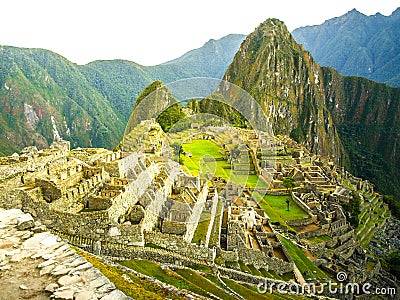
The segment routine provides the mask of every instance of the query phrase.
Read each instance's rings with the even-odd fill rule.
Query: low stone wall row
[[[304,226],[309,225],[315,222],[315,220],[313,218],[309,217],[307,218],[300,219],[294,220],[290,220],[286,221],[286,224],[290,226]]]
[[[0,206],[6,208],[18,208],[30,214],[41,221],[45,226],[51,230],[71,235],[82,236],[95,240],[99,240],[104,241],[109,240],[120,243],[140,242],[144,245],[143,236],[140,229],[140,225],[120,225],[118,228],[119,233],[115,235],[110,234],[115,227],[110,224],[108,211],[84,212],[76,214],[52,210],[49,204],[43,201],[35,201],[27,192],[18,190],[7,193],[6,197],[0,199]]]
[[[146,232],[144,236],[146,244],[154,244],[156,245],[184,256],[205,261],[212,262],[216,255],[216,251],[212,249],[206,247],[202,247],[195,244],[188,243],[181,238],[183,237],[165,234],[158,232]]]
[[[226,251],[218,249],[217,253],[219,254],[224,261],[231,262],[237,262],[241,261],[247,265],[253,265],[257,268],[265,268],[269,270],[273,270],[279,274],[283,274],[288,272],[292,272],[294,268],[294,265],[292,260],[286,249],[282,246],[282,250],[289,261],[288,262],[278,258],[266,256],[263,252],[250,249],[239,249],[236,251]]]
[[[120,260],[143,259],[156,261],[162,263],[168,263],[172,264],[190,266],[202,264],[209,264],[213,262],[208,259],[198,259],[182,255],[176,252],[164,249],[160,249],[149,247],[131,246],[123,244],[110,242],[101,242],[86,237],[82,237],[74,235],[70,235],[52,230],[53,233],[68,241],[69,243],[94,254],[104,256],[116,258]]]
[[[270,283],[272,282],[276,283],[289,284],[286,282],[269,278],[262,277],[249,274],[236,270],[219,266],[217,266],[219,272],[221,276],[225,277],[238,281],[256,285],[260,284],[262,282]]]

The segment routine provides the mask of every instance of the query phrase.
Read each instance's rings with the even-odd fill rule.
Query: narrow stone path
[[[112,300],[132,299],[116,288],[114,284],[84,258],[79,255],[57,236],[47,232],[45,226],[35,221],[30,214],[26,214],[18,209],[5,210],[0,208],[0,300],[25,299],[33,299],[37,300],[48,299],[65,299],[88,300],[100,299],[105,300]]]

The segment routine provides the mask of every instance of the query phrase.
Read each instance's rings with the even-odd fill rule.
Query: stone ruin
[[[121,150],[114,151],[98,148],[79,148],[71,150],[67,141],[54,142],[49,149],[38,150],[34,147],[25,148],[21,153],[0,159],[1,204],[5,207],[18,207],[38,218],[51,230],[74,243],[96,251],[116,256],[136,251],[137,255],[159,255],[172,261],[198,260],[212,264],[217,252],[224,261],[241,261],[259,268],[264,267],[280,274],[293,271],[294,264],[287,250],[279,240],[276,228],[270,224],[269,217],[260,207],[248,189],[219,178],[208,181],[186,174],[179,165],[161,152],[166,146],[162,129],[151,120],[138,124],[138,129],[126,136]],[[337,264],[334,259],[346,260],[353,256],[356,250],[355,234],[347,220],[341,204],[350,202],[352,195],[344,182],[354,185],[360,191],[374,193],[374,186],[338,168],[329,161],[312,155],[291,140],[278,137],[274,140],[264,134],[239,129],[221,128],[204,128],[200,135],[216,141],[226,152],[228,159],[236,142],[241,143],[240,154],[236,159],[239,165],[232,171],[259,175],[275,194],[286,194],[287,190],[283,186],[282,177],[294,177],[297,185],[291,194],[293,201],[307,213],[308,217],[299,220],[287,221],[287,225],[297,229],[296,239],[300,240],[327,235],[333,240],[325,243],[321,249],[334,250],[333,257],[329,257],[329,263]],[[211,224],[219,224],[218,241],[213,249],[208,248],[211,231],[207,232],[206,244],[198,246],[191,243],[203,212],[210,212]],[[293,148],[290,160],[278,160],[273,164],[258,154],[263,151],[286,152],[288,148]],[[146,245],[154,245],[169,253],[149,251]],[[217,203],[223,203],[221,216],[216,214]],[[307,245],[308,249],[319,252],[313,245]]]

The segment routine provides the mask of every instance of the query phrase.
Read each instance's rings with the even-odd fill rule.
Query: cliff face
[[[25,49],[10,47],[0,47],[0,154],[10,154],[26,146],[35,145],[41,148],[46,147],[54,140],[61,137],[71,142],[72,147],[83,146],[107,147],[117,142],[122,133],[123,124],[116,114],[110,107],[109,102],[90,86],[78,70],[76,66],[64,58],[52,52],[38,49]]]
[[[246,90],[262,107],[270,122],[272,122],[275,134],[286,134],[301,142],[312,151],[318,154],[332,156],[336,161],[341,161],[342,146],[330,114],[326,106],[325,88],[322,69],[313,59],[311,55],[296,43],[284,24],[280,21],[275,19],[268,19],[246,38],[224,76],[224,80],[232,83]]]
[[[381,190],[387,193],[400,195],[400,181],[396,172],[400,167],[400,88],[392,88],[385,84],[377,83],[361,77],[347,77],[340,75],[335,69],[323,67],[323,72],[326,85],[325,90],[328,108],[331,114],[345,148],[350,157],[350,165],[351,171],[358,175],[369,179],[376,183]]]

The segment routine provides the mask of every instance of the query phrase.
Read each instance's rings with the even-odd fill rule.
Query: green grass
[[[304,278],[328,278],[329,276],[323,271],[316,266],[307,257],[300,248],[295,245],[289,240],[285,238],[280,235],[278,235],[281,242],[285,247],[298,268],[302,274]],[[305,275],[306,270],[308,273],[308,275]],[[316,272],[315,274],[312,272]]]
[[[261,300],[270,299],[275,299],[271,297],[270,298],[270,294],[264,295],[252,290],[247,288],[240,284],[230,279],[223,278],[223,280],[226,284],[229,287],[244,298],[247,299],[252,299],[256,300],[261,299]]]
[[[249,274],[252,274],[252,272],[250,268],[241,261],[238,262],[241,270],[242,271]]]
[[[216,246],[216,247],[219,246],[218,240],[219,240],[220,219],[220,217],[223,212],[223,204],[221,199],[218,199],[218,201],[216,211],[215,218],[212,229],[209,243],[209,247]]]
[[[307,240],[314,244],[315,244],[323,242],[327,242],[332,240],[332,237],[331,237],[327,235],[321,235],[323,236],[318,236],[311,238],[310,238]]]
[[[133,260],[120,262],[123,265],[139,272],[155,278],[165,283],[167,283],[180,289],[186,289],[203,296],[209,297],[207,293],[210,293],[222,299],[236,299],[218,286],[209,281],[194,270],[188,269],[177,269],[173,271],[168,269],[164,270],[159,264],[146,260]],[[196,266],[195,268],[207,273],[211,273],[211,268],[204,266]]]
[[[262,294],[258,292],[256,287],[254,286],[246,285],[246,286],[238,283],[230,279],[224,278],[223,279],[223,280],[226,284],[229,287],[234,291],[240,295],[245,299],[258,300],[264,300],[268,299],[269,300],[274,299],[272,300],[279,299],[309,299],[306,297],[298,296],[290,294],[291,295],[278,294],[280,293],[275,292],[272,294],[268,293]]]
[[[146,243],[145,246],[146,247],[157,249],[166,249],[158,245],[151,243]]]
[[[256,276],[259,276],[264,277],[264,276],[261,271],[257,269],[254,265],[251,264],[246,266],[250,269],[251,273],[252,274]]]
[[[288,212],[287,207],[286,201],[289,197],[285,195],[281,196],[265,195],[263,199],[258,203],[264,210],[270,218],[272,222],[278,222],[282,223],[282,221],[287,221],[301,219],[309,216],[302,208],[300,208],[290,197],[289,208]]]
[[[382,204],[375,195],[371,199],[370,197],[371,202],[364,202],[365,208],[360,214],[361,218],[359,223],[356,229],[357,239],[361,244],[362,246],[367,247],[376,230],[384,220],[386,215],[386,210],[384,207],[380,208],[379,206]],[[373,209],[371,213],[365,213],[371,206]],[[370,228],[372,228],[370,232],[366,234]],[[368,217],[370,219],[367,221]]]
[[[240,266],[238,262],[232,261],[225,261],[225,266],[229,268],[235,267],[239,267],[240,269]]]
[[[211,274],[207,274],[205,277],[216,285],[223,289],[225,289],[225,287],[223,285],[216,276]]]
[[[272,270],[268,271],[264,268],[260,268],[259,270],[263,275],[264,277],[280,280],[282,280],[281,276],[279,276],[276,272]]]
[[[205,291],[209,292],[218,297],[222,299],[234,299],[236,298],[225,292],[225,291],[196,272],[192,270],[186,269],[177,269],[175,272],[180,275],[188,281],[197,286]]]
[[[160,265],[151,261],[145,260],[131,260],[125,261],[120,262],[120,264],[141,273],[155,278],[163,282],[171,285],[177,288],[190,290],[200,295],[207,296],[207,293],[201,289],[173,271],[168,269],[163,270]]]
[[[192,143],[187,143],[182,145],[183,151],[191,153],[191,157],[182,154],[180,159],[194,177],[202,173],[205,177],[205,173],[209,172],[215,175],[215,176],[224,178],[237,184],[244,185],[250,188],[258,187],[267,188],[268,186],[263,180],[259,179],[258,175],[251,174],[249,175],[235,174],[231,169],[231,165],[225,160],[220,160],[204,161],[203,158],[209,158],[220,159],[225,157],[222,153],[222,148],[212,141],[208,140],[193,140]]]
[[[201,213],[200,220],[196,229],[193,236],[192,243],[200,244],[200,243],[202,240],[205,244],[206,239],[206,235],[209,227],[211,216],[210,212],[207,212],[205,210],[202,214]]]
[[[132,274],[127,273],[122,270],[111,265],[106,264],[99,260],[94,256],[74,247],[75,251],[82,256],[95,267],[101,271],[108,279],[115,284],[116,288],[121,290],[127,295],[132,297],[135,299],[160,299],[160,300],[168,298],[173,299],[184,299],[184,297],[176,295],[165,290],[156,284],[147,280],[144,280]],[[129,282],[122,277],[123,273],[124,274],[128,275],[132,282]]]
[[[196,266],[191,266],[192,269],[205,273],[212,273],[212,271],[210,267],[203,265],[194,265]]]

